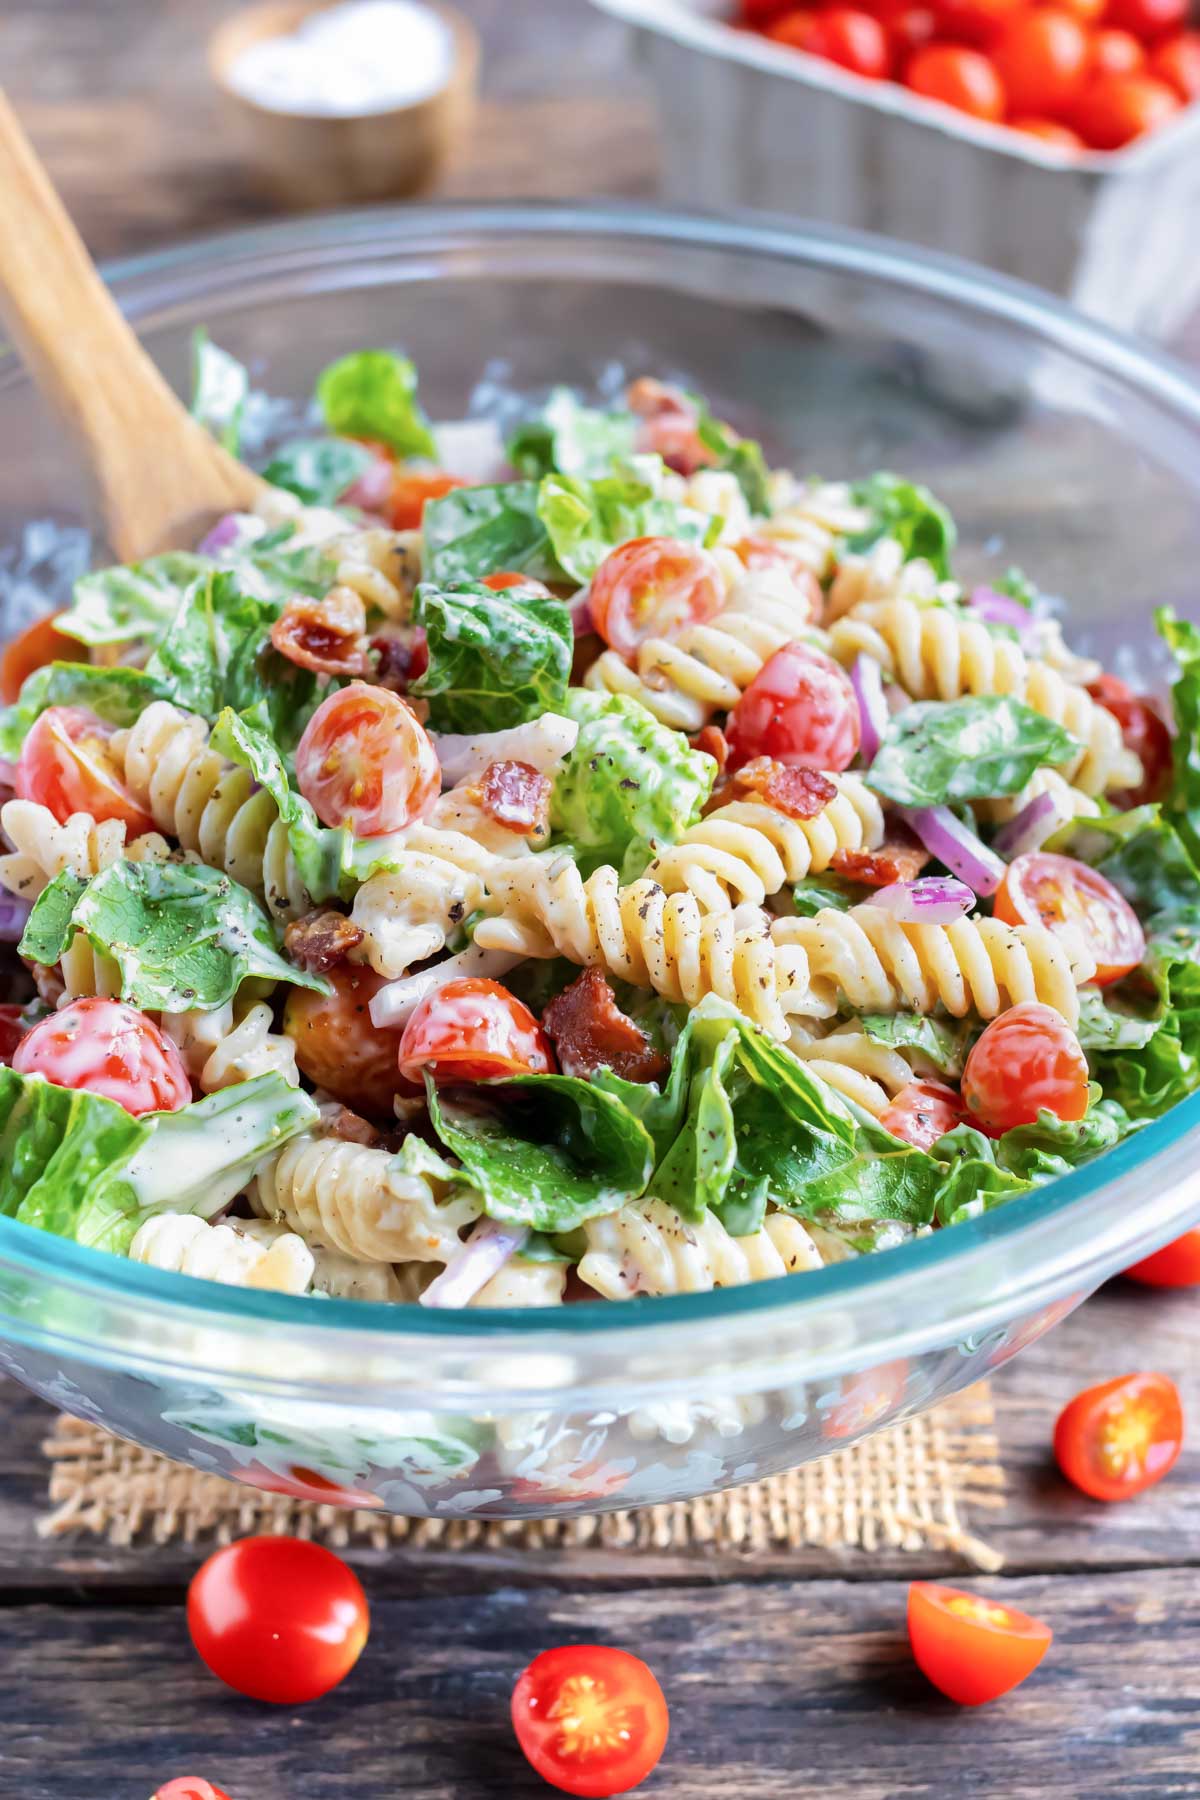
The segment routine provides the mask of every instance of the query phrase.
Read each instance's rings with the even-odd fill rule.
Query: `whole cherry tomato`
[[[16,701],[25,680],[38,669],[54,661],[87,661],[88,648],[78,641],[63,634],[56,627],[55,620],[63,614],[61,610],[37,620],[5,644],[0,659],[0,700],[10,705]]]
[[[393,1118],[393,1099],[402,1086],[397,1071],[398,1032],[373,1025],[368,1004],[386,981],[368,967],[341,963],[325,973],[334,990],[327,995],[294,986],[290,991],[284,1012],[283,1029],[294,1042],[299,1069],[310,1081],[347,1106],[380,1118]]]
[[[1094,869],[1069,857],[1039,850],[1016,857],[1010,864],[994,899],[994,915],[1009,925],[1040,925],[1065,938],[1081,942],[1096,963],[1095,981],[1104,986],[1140,965],[1146,950],[1145,933],[1132,907],[1111,881]]]
[[[1149,75],[1136,73],[1128,75],[1100,75],[1087,83],[1072,108],[1071,122],[1090,148],[1106,151],[1116,150],[1164,124],[1179,111],[1182,103],[1175,89]]]
[[[816,15],[813,9],[793,7],[772,22],[766,29],[766,36],[771,40],[795,49],[805,50]]]
[[[1082,86],[1088,62],[1088,37],[1082,25],[1068,13],[1046,5],[1019,15],[1004,27],[991,52],[1006,93],[1008,107],[1017,114],[1054,115],[1066,108]]]
[[[1088,687],[1088,692],[1120,723],[1124,744],[1137,755],[1142,765],[1143,779],[1137,788],[1111,797],[1115,804],[1129,808],[1162,798],[1170,782],[1173,760],[1173,742],[1170,730],[1149,701],[1137,695],[1119,678],[1105,673]],[[1199,46],[1200,34],[1195,34]]]
[[[12,1054],[11,1067],[20,1074],[40,1074],[53,1085],[105,1095],[135,1116],[150,1112],[176,1110],[192,1101],[191,1083],[176,1047],[147,1015],[107,998],[82,998],[39,1022],[22,1038]]]
[[[1038,1002],[1022,1002],[1001,1014],[986,1027],[968,1055],[962,1079],[962,1098],[972,1118],[990,1134],[999,1135],[1018,1126],[1034,1122],[1043,1108],[1065,1122],[1083,1119],[1089,1104],[1089,1075],[1086,1057],[1074,1033],[1055,1010]]]
[[[107,749],[114,730],[83,708],[55,707],[42,713],[25,739],[18,759],[15,787],[17,797],[44,805],[61,824],[76,812],[88,813],[95,821],[120,820],[132,837],[153,829],[153,820],[136,804]]]
[[[1083,141],[1076,132],[1058,122],[1045,119],[1020,117],[1008,120],[1010,129],[1035,138],[1052,147],[1074,154],[1084,149]]]
[[[755,29],[763,29],[788,8],[789,0],[741,0],[740,17],[743,24]]]
[[[390,526],[396,531],[417,530],[421,525],[426,504],[467,485],[463,480],[440,471],[417,472],[398,468],[383,510]]]
[[[785,645],[771,657],[747,687],[729,716],[725,729],[729,750],[729,766],[734,769],[762,755],[790,765],[805,765],[836,772],[846,769],[857,753],[862,726],[854,690],[845,671],[822,651],[799,640]]]
[[[1188,0],[1107,0],[1105,23],[1127,30],[1145,41],[1159,40],[1184,28],[1188,19]]]
[[[289,1706],[314,1700],[338,1685],[354,1667],[367,1641],[369,1622],[367,1602],[358,1578],[338,1556],[313,1542],[281,1535],[239,1539],[205,1560],[190,1583],[187,1602],[188,1627],[196,1651],[211,1672],[226,1685],[252,1698]]]
[[[608,1646],[576,1645],[544,1651],[525,1669],[514,1687],[511,1709],[518,1744],[532,1767],[548,1784],[568,1794],[594,1798],[623,1794],[638,1786],[658,1764],[668,1739],[668,1706],[659,1684],[647,1665],[628,1653]]]
[[[1189,30],[1177,33],[1155,46],[1150,59],[1150,72],[1156,77],[1172,86],[1186,102],[1200,98],[1200,31]]]
[[[1003,85],[994,63],[979,51],[951,44],[935,43],[917,51],[907,66],[905,82],[915,92],[984,121],[997,122],[1003,118],[1007,103]]]
[[[1055,0],[1055,4],[1062,10],[1069,12],[1085,26],[1095,25],[1102,17],[1108,0]]]
[[[1129,32],[1115,27],[1107,27],[1093,32],[1090,37],[1088,63],[1088,75],[1135,73],[1146,64],[1146,51],[1139,39]]]
[[[887,35],[881,23],[865,11],[843,6],[831,6],[817,13],[804,47],[808,53],[822,57],[869,79],[880,79],[888,73],[890,61]]]
[[[427,1069],[438,1085],[487,1080],[528,1073],[548,1073],[556,1069],[552,1046],[532,1012],[497,981],[469,976],[446,983],[425,996],[409,1017],[400,1042],[398,1057],[400,1073],[418,1083]]]
[[[724,589],[719,567],[712,555],[698,546],[663,537],[643,537],[621,544],[606,557],[593,577],[590,590],[590,609],[595,630],[618,655],[630,658],[647,638],[672,634],[687,624],[707,621],[722,609]]]
[[[926,1151],[941,1137],[966,1119],[966,1109],[960,1097],[949,1087],[932,1080],[918,1080],[903,1087],[880,1117],[880,1124],[892,1134]]]
[[[938,23],[938,38],[980,48],[988,48],[1005,26],[1022,12],[1026,0],[932,0]]]
[[[224,1792],[203,1778],[195,1777],[183,1777],[170,1780],[157,1790],[151,1800],[229,1800]]]
[[[398,831],[420,819],[431,808],[441,788],[437,754],[427,733],[403,699],[386,689],[355,681],[326,698],[311,716],[296,751],[297,778],[301,793],[311,803],[322,823],[331,827],[346,826],[360,837],[374,837]]]
[[[938,1690],[961,1705],[973,1706],[991,1701],[1014,1689],[1037,1667],[1052,1642],[1051,1628],[1023,1612],[987,1598],[930,1582],[913,1582],[909,1589],[908,1630],[913,1654],[921,1670]]]
[[[1082,1391],[1062,1411],[1055,1426],[1054,1453],[1064,1476],[1091,1498],[1109,1502],[1133,1497],[1161,1480],[1175,1463],[1182,1449],[1183,1421],[1180,1397],[1173,1381],[1158,1373],[1134,1373]]]
[[[1183,1234],[1154,1253],[1132,1265],[1124,1271],[1126,1276],[1144,1285],[1166,1288],[1182,1288],[1200,1285],[1200,1228],[1195,1228]]]
[[[937,17],[930,7],[917,4],[893,8],[886,13],[883,20],[891,40],[897,72],[902,71],[911,55],[934,40],[937,34]]]

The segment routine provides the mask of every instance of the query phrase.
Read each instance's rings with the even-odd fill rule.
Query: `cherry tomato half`
[[[965,1119],[966,1109],[960,1097],[950,1088],[933,1080],[918,1080],[903,1087],[880,1118],[880,1124],[893,1135],[925,1150]]]
[[[1115,27],[1107,27],[1091,33],[1088,57],[1088,75],[1135,73],[1146,64],[1146,52],[1144,46],[1132,33]],[[1114,680],[1111,676],[1101,680]]]
[[[1183,1445],[1183,1415],[1178,1390],[1168,1377],[1155,1373],[1134,1373],[1082,1391],[1069,1402],[1056,1421],[1053,1451],[1064,1476],[1093,1499],[1110,1502],[1132,1497],[1158,1482],[1176,1462]]]
[[[532,1012],[496,981],[481,978],[463,978],[446,983],[425,996],[408,1019],[399,1046],[399,1072],[418,1083],[427,1069],[438,1084],[480,1081],[527,1073],[551,1073],[555,1068],[552,1046]]]
[[[829,771],[845,771],[857,753],[862,725],[854,690],[845,671],[823,652],[798,640],[784,646],[772,656],[741,695],[725,726],[732,769],[763,755],[788,765],[806,765]]]
[[[1172,86],[1186,102],[1200,98],[1200,30],[1181,31],[1158,45],[1150,57],[1150,72],[1156,77]]]
[[[1132,1265],[1124,1271],[1126,1277],[1145,1285],[1164,1288],[1184,1288],[1200,1285],[1200,1228],[1195,1228],[1183,1234],[1154,1253]]]
[[[150,1112],[176,1110],[192,1101],[191,1084],[177,1048],[148,1016],[121,1003],[103,998],[82,998],[37,1023],[22,1039],[12,1055],[11,1068],[22,1074],[41,1074],[53,1085],[105,1095],[135,1116]]]
[[[1020,855],[1011,862],[994,899],[994,916],[1011,925],[1042,925],[1056,934],[1080,941],[1096,963],[1095,981],[1104,986],[1130,971],[1142,961],[1146,949],[1145,934],[1135,912],[1112,882],[1095,870],[1071,858],[1044,850]]]
[[[325,699],[310,718],[296,752],[297,779],[302,794],[313,806],[322,823],[331,827],[348,826],[357,836],[374,837],[401,830],[427,813],[440,792],[440,772],[436,752],[426,731],[403,699],[386,689],[356,681]]]
[[[915,1661],[932,1684],[950,1699],[971,1707],[994,1700],[1021,1684],[1040,1663],[1053,1640],[1050,1627],[1018,1610],[958,1589],[927,1582],[913,1582],[909,1589],[908,1630]]]
[[[138,807],[109,755],[107,745],[114,730],[83,708],[55,707],[41,714],[25,739],[17,765],[15,791],[18,797],[45,805],[62,824],[75,812],[89,813],[95,821],[118,820],[124,823],[131,837],[153,829],[153,820]]]
[[[1188,0],[1107,0],[1105,23],[1122,28],[1147,41],[1159,39],[1182,29],[1187,24]]]
[[[514,1730],[523,1753],[535,1771],[552,1786],[568,1794],[599,1799],[635,1789],[657,1765],[667,1742],[669,1722],[666,1700],[654,1675],[643,1662],[626,1652],[605,1646],[577,1645],[544,1651],[525,1669],[514,1687],[511,1710]]]
[[[688,624],[712,618],[723,607],[724,590],[719,568],[711,554],[695,545],[663,537],[643,537],[623,543],[605,558],[593,578],[590,590],[590,608],[595,630],[619,655],[629,658],[647,638],[669,634]]]
[[[369,1002],[387,981],[368,967],[339,963],[325,973],[333,991],[327,995],[296,987],[291,988],[284,1011],[283,1030],[294,1043],[299,1070],[313,1083],[349,1107],[379,1118],[393,1118],[393,1099],[401,1087],[396,1058],[400,1032],[374,1026],[369,1013]]]
[[[1039,1110],[1046,1109],[1065,1122],[1084,1118],[1089,1102],[1088,1062],[1076,1036],[1057,1012],[1039,1002],[1021,1002],[987,1025],[968,1055],[962,1079],[962,1098],[973,1120],[992,1136],[1036,1120]]]
[[[985,121],[998,122],[1003,119],[1006,108],[1005,90],[994,63],[979,51],[950,44],[934,43],[916,52],[908,64],[904,81],[914,92]]]
[[[1164,124],[1180,110],[1182,102],[1173,88],[1149,75],[1135,73],[1128,75],[1100,75],[1087,83],[1073,107],[1071,122],[1091,149],[1114,151]]]
[[[516,591],[525,596],[550,598],[550,589],[537,579],[517,571],[503,570],[497,571],[482,578],[482,585],[496,592],[509,592]]]
[[[817,13],[804,47],[809,54],[819,56],[868,79],[880,79],[888,73],[890,62],[888,38],[882,24],[868,12],[844,6],[831,6]]]
[[[383,510],[388,522],[395,531],[417,530],[421,525],[426,504],[466,485],[461,479],[440,471],[422,472],[397,470]]]
[[[1010,110],[1019,114],[1055,115],[1067,107],[1083,84],[1089,55],[1088,35],[1081,24],[1070,14],[1046,5],[1019,15],[1004,27],[991,52],[1005,90]]]
[[[1173,739],[1169,728],[1149,701],[1137,695],[1119,678],[1104,673],[1087,691],[1120,723],[1124,744],[1137,755],[1142,765],[1143,779],[1137,788],[1111,797],[1118,806],[1130,808],[1161,798],[1169,785],[1173,762]],[[1200,36],[1194,33],[1200,54]]]
[[[367,1602],[358,1578],[340,1558],[316,1543],[285,1536],[262,1536],[243,1539],[222,1548],[204,1562],[190,1583],[187,1601],[188,1628],[196,1651],[215,1677],[247,1697],[282,1705],[295,1705],[316,1699],[338,1685],[355,1665],[367,1641],[369,1622]]]
[[[157,1790],[151,1800],[228,1800],[225,1792],[203,1778],[195,1777],[183,1777],[170,1780]]]
[[[0,700],[11,705],[16,701],[24,681],[38,669],[53,661],[86,661],[88,657],[87,647],[75,639],[66,636],[57,629],[55,621],[61,614],[61,610],[35,621],[4,646],[0,659]]]

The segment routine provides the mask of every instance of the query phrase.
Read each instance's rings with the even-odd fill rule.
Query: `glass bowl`
[[[1019,285],[863,237],[792,225],[553,206],[383,211],[316,218],[226,236],[112,269],[113,288],[169,377],[186,386],[189,332],[200,321],[273,392],[303,398],[323,364],[351,347],[400,343],[416,357],[430,413],[453,419],[559,380],[605,389],[623,369],[681,376],[783,460],[833,476],[891,465],[929,482],[955,510],[970,576],[1016,562],[1067,596],[1072,634],[1120,668],[1146,651],[1156,601],[1191,607],[1200,555],[1200,391],[1182,369]],[[629,1304],[585,1303],[552,1313],[444,1312],[252,1293],[152,1271],[0,1219],[0,1362],[48,1400],[166,1454],[262,1487],[407,1514],[445,1517],[551,1515],[680,1499],[801,1463],[936,1402],[1007,1360],[1116,1270],[1192,1223],[1199,1213],[1200,1097],[1192,1098],[1090,1167],[980,1219],[874,1257],[754,1286]],[[10,354],[0,360],[0,425],[10,453],[0,474],[0,559],[17,620],[23,584],[14,549],[29,519],[81,520],[77,484],[52,425]],[[43,540],[25,531],[26,587],[36,587]]]

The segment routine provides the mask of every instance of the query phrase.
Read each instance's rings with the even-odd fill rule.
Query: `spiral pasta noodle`
[[[301,1294],[310,1290],[315,1260],[300,1236],[277,1229],[267,1241],[227,1223],[213,1225],[198,1215],[165,1212],[152,1215],[139,1227],[128,1250],[131,1260],[165,1271],[198,1277],[234,1286]]]
[[[460,1233],[481,1214],[479,1198],[463,1186],[409,1171],[387,1152],[338,1139],[301,1135],[288,1142],[259,1172],[250,1190],[251,1205],[260,1216],[281,1221],[303,1236],[364,1262],[446,1262],[459,1246]]]
[[[1010,926],[995,918],[964,917],[948,925],[902,923],[882,908],[862,904],[843,912],[825,908],[811,918],[777,919],[771,930],[776,943],[800,948],[806,956],[814,987],[860,1012],[892,1012],[903,1008],[929,1014],[939,1005],[956,1018],[972,1013],[989,1020],[1018,1002],[1037,1000],[1051,1007],[1074,1027],[1080,1014],[1077,987],[1095,974],[1094,966],[1080,947],[1073,966],[1062,937],[1039,925]]]
[[[196,1009],[162,1015],[161,1025],[177,1046],[189,1075],[205,1094],[266,1074],[280,1074],[292,1087],[300,1084],[293,1040],[273,1030],[273,1009],[263,1001],[245,1004],[234,999],[209,1010]]]
[[[926,1059],[873,1040],[858,1024],[849,1023],[819,1037],[792,1035],[788,1045],[810,1070],[829,1086],[879,1118],[901,1090],[918,1078],[938,1079],[938,1072]]]
[[[686,1220],[663,1200],[650,1197],[584,1224],[587,1249],[578,1266],[579,1279],[609,1300],[623,1300],[638,1296],[704,1292],[822,1267],[822,1257],[802,1222],[782,1212],[769,1213],[760,1231],[738,1239],[730,1235],[715,1214],[708,1212],[698,1221]]]
[[[379,529],[370,529],[351,534],[334,545],[339,557],[336,572],[337,583],[356,592],[367,606],[398,622],[407,622],[415,589],[421,578],[421,535],[419,531],[395,532]]]
[[[755,533],[785,543],[791,553],[801,555],[818,578],[825,579],[837,567],[841,537],[866,529],[873,522],[871,512],[855,503],[849,484],[838,482],[799,482],[789,471],[774,471],[769,478],[770,515],[755,525]]]
[[[523,1308],[545,1308],[562,1305],[566,1283],[567,1265],[563,1263],[539,1261],[513,1256],[503,1266],[474,1296],[469,1304],[478,1308],[518,1307]]]
[[[25,898],[34,899],[55,876],[67,870],[86,880],[123,858],[133,861],[165,860],[171,854],[165,838],[150,832],[128,841],[126,824],[119,820],[96,821],[89,813],[76,812],[62,824],[46,806],[30,801],[13,798],[0,807],[0,824],[13,848],[12,854],[0,855],[0,884]]]
[[[546,861],[537,858],[493,870],[490,887],[497,914],[476,925],[475,946],[543,957],[558,953],[581,965],[597,967],[635,986],[651,989],[672,1002],[694,1005],[710,993],[725,999],[777,1037],[786,1038],[790,1013],[821,1013],[823,1004],[811,991],[807,959],[801,949],[771,938],[768,917],[755,907],[704,915],[692,893],[666,894],[657,882],[644,878],[622,888],[616,870],[605,865],[584,881],[572,859],[563,855]]]
[[[835,622],[849,612],[863,606],[895,599],[907,599],[922,603],[959,594],[955,583],[942,583],[933,567],[923,558],[908,559],[903,546],[894,538],[882,538],[864,554],[847,553],[842,556],[829,588],[825,618],[827,623]]]
[[[1027,658],[1016,639],[996,633],[981,621],[946,607],[898,599],[859,607],[831,627],[831,652],[847,665],[862,651],[872,656],[916,699],[954,700],[963,696],[1012,695],[1077,737],[1082,749],[1059,768],[1062,775],[1088,794],[1136,786],[1142,775],[1138,758],[1125,747],[1118,721],[1081,687],[1068,680],[1046,662]]]
[[[705,911],[725,910],[740,903],[760,906],[784,886],[828,869],[840,850],[874,849],[885,840],[883,805],[857,774],[829,775],[838,790],[836,797],[811,818],[797,819],[764,802],[751,799],[732,802],[713,811],[685,831],[676,843],[660,851],[645,873],[670,893],[691,892]]]

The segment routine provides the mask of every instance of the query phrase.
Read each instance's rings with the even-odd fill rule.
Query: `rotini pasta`
[[[840,559],[828,593],[825,620],[830,625],[858,607],[896,599],[906,599],[921,603],[956,597],[959,591],[955,583],[942,583],[931,565],[922,558],[908,558],[902,545],[894,539],[882,538],[865,554],[845,553]]]
[[[132,861],[165,860],[171,852],[165,839],[157,833],[148,833],[127,841],[127,828],[121,820],[107,820],[99,823],[88,814],[77,811],[60,824],[47,807],[31,801],[11,799],[0,808],[0,825],[13,848],[12,853],[0,856],[0,884],[26,899],[34,899],[54,876],[68,870],[82,879],[88,879],[122,858]]]
[[[625,1301],[643,1293],[657,1295],[702,1292],[821,1267],[821,1256],[802,1222],[783,1212],[770,1213],[759,1231],[747,1237],[733,1238],[712,1212],[697,1222],[687,1221],[669,1204],[651,1197],[587,1223],[583,1228],[588,1247],[577,1268],[581,1280],[606,1298]]]
[[[300,1085],[294,1043],[290,1038],[273,1030],[273,1009],[264,1002],[244,1003],[238,999],[212,1009],[162,1014],[162,1028],[178,1047],[189,1075],[205,1094],[264,1074],[277,1073],[292,1086]]]
[[[302,1294],[310,1290],[315,1260],[303,1238],[289,1231],[274,1231],[269,1240],[245,1231],[232,1222],[213,1224],[196,1215],[165,1212],[152,1215],[140,1226],[130,1245],[130,1259],[161,1270],[194,1276],[228,1285]]]
[[[871,1038],[854,1023],[841,1026],[821,1037],[793,1033],[788,1046],[810,1069],[831,1087],[877,1117],[882,1115],[899,1092],[916,1078],[938,1078],[938,1071],[924,1059],[910,1051],[906,1053]]]

